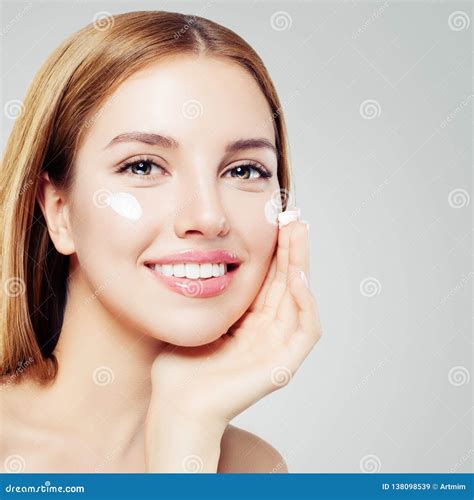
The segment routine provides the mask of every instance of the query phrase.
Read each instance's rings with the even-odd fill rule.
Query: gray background
[[[232,422],[269,440],[284,456],[291,472],[465,472],[473,471],[472,336],[472,51],[473,15],[471,2],[271,2],[79,1],[67,2],[2,2],[2,144],[4,148],[18,106],[15,101],[23,99],[29,81],[47,56],[66,36],[92,21],[97,12],[119,13],[134,10],[166,10],[207,17],[234,30],[250,43],[262,57],[279,92],[288,124],[297,203],[311,226],[311,284],[319,305],[324,335],[289,385],[263,399]]]

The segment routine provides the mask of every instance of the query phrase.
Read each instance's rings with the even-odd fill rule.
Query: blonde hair
[[[263,63],[251,46],[231,30],[205,18],[164,11],[136,11],[108,17],[106,27],[91,23],[69,37],[52,52],[33,79],[23,104],[23,111],[16,120],[6,146],[0,172],[0,220],[3,231],[1,250],[2,293],[0,335],[1,368],[0,375],[18,379],[26,360],[29,374],[41,382],[52,381],[56,376],[58,364],[53,352],[60,334],[66,301],[69,258],[56,250],[49,236],[45,219],[37,200],[40,173],[47,172],[53,184],[67,192],[71,187],[74,173],[72,168],[78,145],[104,99],[111,95],[124,80],[143,67],[166,57],[185,53],[229,58],[247,70],[259,85],[271,108],[278,156],[278,173],[283,209],[285,208],[290,187],[290,175],[286,128],[276,90]]]

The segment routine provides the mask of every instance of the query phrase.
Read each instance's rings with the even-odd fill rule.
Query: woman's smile
[[[183,265],[176,265],[162,266],[166,269],[170,268],[179,269],[183,266],[191,270],[186,271],[186,277],[179,277],[172,274],[165,274],[171,271],[164,271],[156,268],[149,267],[150,270],[158,279],[172,290],[187,297],[202,298],[207,298],[216,296],[222,294],[229,286],[239,266],[225,269],[225,264],[211,264],[213,271],[217,268],[216,274],[219,275],[205,278],[199,277],[188,278],[188,274],[196,274],[200,272],[198,268],[202,268],[207,265],[189,264]]]
[[[223,250],[202,251],[198,250],[187,250],[152,261],[148,261],[144,264],[161,282],[173,291],[188,297],[207,298],[222,294],[229,286],[240,265],[241,261],[234,252]]]

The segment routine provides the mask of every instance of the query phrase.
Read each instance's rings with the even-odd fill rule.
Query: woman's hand
[[[307,225],[294,220],[279,230],[278,245],[264,282],[256,298],[241,319],[230,328],[228,332],[213,343],[197,347],[168,346],[156,359],[152,368],[152,397],[147,421],[156,413],[168,424],[189,421],[206,433],[217,438],[213,442],[218,442],[229,421],[264,396],[286,385],[321,336],[321,328],[315,299],[301,274],[309,275],[309,242]]]

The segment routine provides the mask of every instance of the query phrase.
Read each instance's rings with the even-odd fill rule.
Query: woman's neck
[[[108,312],[97,294],[93,294],[79,271],[73,274],[69,282],[69,290],[62,329],[55,351],[59,366],[57,377],[52,384],[39,391],[32,408],[47,422],[53,422],[83,434],[85,439],[101,449],[127,442],[142,431],[151,395],[150,371],[152,363],[165,344],[142,333],[136,332],[120,323],[120,318]]]

